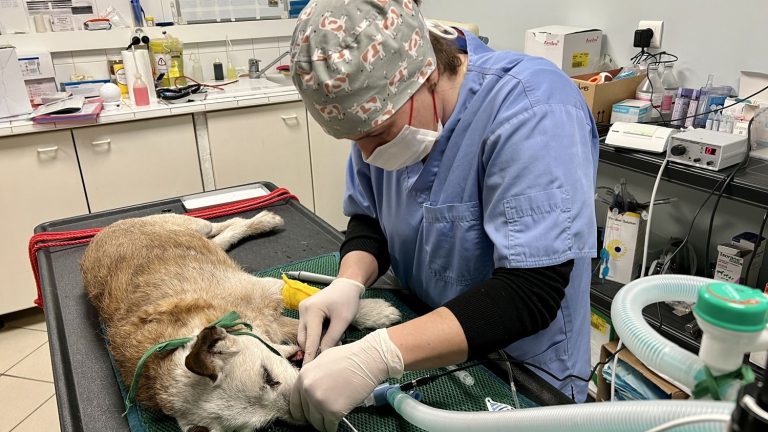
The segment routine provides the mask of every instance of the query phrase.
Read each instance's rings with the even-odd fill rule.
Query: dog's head
[[[298,370],[289,360],[297,355],[299,347],[289,345],[271,345],[282,354],[278,356],[257,339],[246,335],[232,335],[218,327],[207,327],[198,334],[194,342],[175,354],[177,364],[175,381],[178,385],[172,396],[173,414],[184,432],[254,431],[278,419],[289,420],[289,400],[292,388],[298,376]]]

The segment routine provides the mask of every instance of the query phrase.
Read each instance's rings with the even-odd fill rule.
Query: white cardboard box
[[[0,46],[0,74],[3,78],[3,86],[0,87],[0,118],[29,114],[32,110],[19,63],[15,48],[10,46]]]
[[[647,101],[643,101],[634,99],[627,99],[613,105],[611,114],[610,123],[613,124],[617,122],[637,123],[646,121],[650,119],[651,111],[651,103]]]
[[[565,72],[569,77],[597,71],[600,60],[603,34],[601,30],[557,25],[551,25],[527,30],[525,40],[525,54],[543,57],[553,62]]]
[[[645,235],[645,221],[640,214],[631,212],[613,214],[609,208],[606,221],[603,247],[608,250],[609,255],[608,264],[608,272],[606,279],[625,284],[631,282],[638,272],[642,259],[642,252]],[[601,275],[605,266],[605,264],[601,268]]]
[[[756,235],[749,233],[743,233],[733,237],[730,244],[722,244],[718,245],[718,255],[714,279],[729,282],[742,284],[754,287],[758,278],[765,248],[765,243],[764,239],[760,242],[760,246],[757,251],[749,274],[749,280],[746,280],[747,267],[754,251],[755,242],[757,238]]]

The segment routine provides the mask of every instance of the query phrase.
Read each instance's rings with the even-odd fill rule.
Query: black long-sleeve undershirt
[[[468,343],[470,358],[481,357],[547,328],[557,315],[575,262],[571,260],[561,264],[538,268],[495,268],[491,277],[444,304],[454,315],[461,325]],[[341,257],[352,251],[359,250],[371,253],[378,263],[378,276],[384,275],[390,265],[390,258],[386,239],[378,221],[370,216],[355,215],[350,218],[345,239],[340,248]]]

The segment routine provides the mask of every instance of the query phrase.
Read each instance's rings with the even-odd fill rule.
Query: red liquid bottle
[[[143,80],[141,74],[137,74],[133,83],[133,91],[134,101],[136,106],[148,106],[150,102],[149,97],[149,93],[148,88],[146,84]]]

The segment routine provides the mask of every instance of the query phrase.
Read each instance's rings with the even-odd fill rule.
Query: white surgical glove
[[[322,353],[311,363],[302,367],[298,378],[294,385],[290,400],[290,412],[292,419],[300,423],[307,421],[320,431],[336,432],[340,420],[366,399],[377,386],[389,377],[400,378],[404,371],[403,359],[399,350],[390,340],[386,329],[379,329],[356,342],[328,349]]]
[[[299,322],[298,343],[304,349],[305,355],[303,364],[305,365],[313,360],[319,351],[323,351],[336,345],[358,312],[361,294],[365,291],[365,285],[353,280],[344,278],[337,278],[329,285],[318,293],[302,301],[299,305]],[[323,336],[323,323],[326,318],[330,320],[330,325]]]

